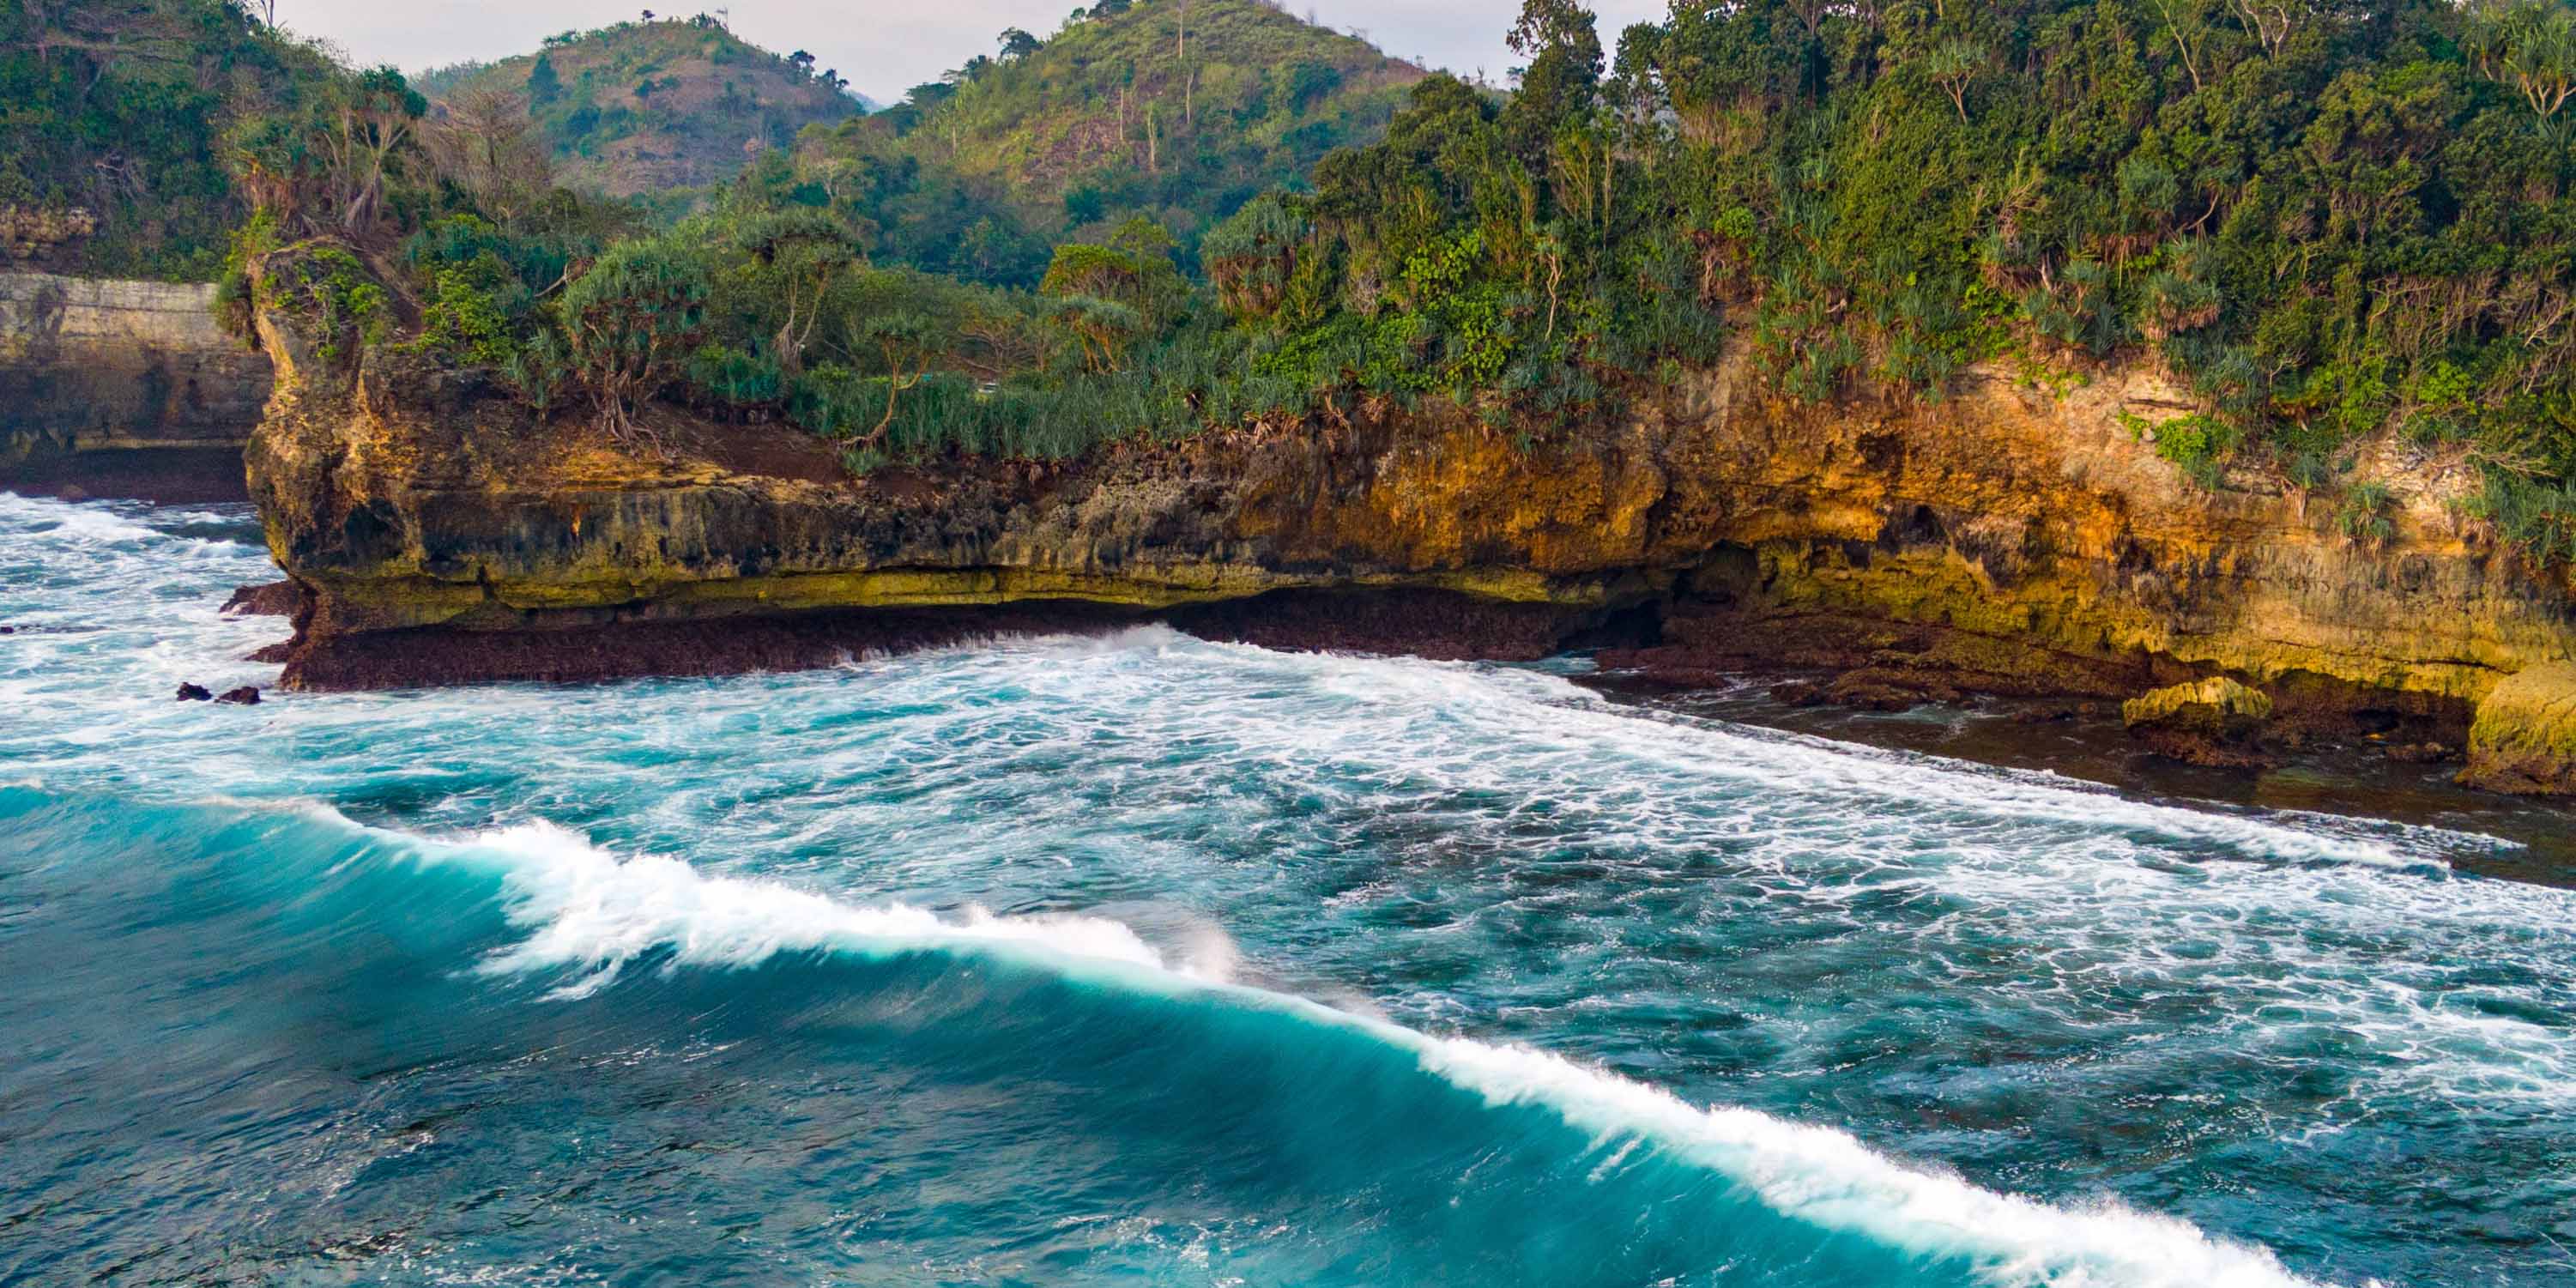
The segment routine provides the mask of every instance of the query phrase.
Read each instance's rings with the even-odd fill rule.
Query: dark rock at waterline
[[[1860,676],[1845,676],[1827,688],[1826,699],[1847,708],[1884,713],[1894,713],[1909,710],[1925,701],[1955,701],[1960,695],[1954,690],[1931,692]]]
[[[2029,709],[2013,713],[2009,718],[2012,723],[2019,725],[2036,725],[2065,723],[2074,721],[2080,713],[2077,707],[2070,705],[2055,705]]]
[[[2277,768],[2278,761],[2257,743],[2223,741],[2203,734],[2160,728],[2131,729],[2131,738],[2150,754],[2179,763],[2209,768],[2252,770]]]
[[[227,691],[213,700],[221,703],[243,705],[255,705],[261,702],[261,693],[257,687],[244,685]]]
[[[1498,604],[1440,590],[1406,592],[1294,590],[1156,612],[1077,601],[1034,601],[958,608],[861,608],[676,621],[637,620],[589,627],[534,630],[474,630],[440,627],[299,638],[255,653],[252,660],[285,662],[282,684],[289,689],[343,690],[504,681],[585,682],[640,676],[712,675],[833,665],[854,656],[938,646],[997,635],[1102,632],[1159,621],[1199,637],[1291,651],[1322,650],[1406,654],[1444,659],[1527,660],[1548,656],[1570,632],[1593,627],[1601,614],[1551,605]]]
[[[302,588],[292,581],[281,580],[273,583],[243,585],[235,589],[219,611],[225,616],[269,616],[292,617],[301,609],[305,597]]]
[[[1292,652],[1339,651],[1416,656],[1438,660],[1529,661],[1557,653],[1575,632],[1596,626],[1596,614],[1559,605],[1496,602],[1439,590],[1402,591],[1287,589],[1244,598],[1168,609],[1157,616],[1177,629],[1197,637]]]
[[[2274,714],[2274,703],[2268,695],[2231,678],[2215,676],[2162,688],[2124,702],[2121,716],[2131,735],[2152,753],[2185,763],[2219,768],[2261,768],[2272,762],[2257,745],[2264,725]]]
[[[1948,703],[1972,696],[2044,699],[2112,698],[2158,682],[2157,668],[2148,661],[2091,659],[1937,625],[1892,623],[1837,613],[1813,613],[1685,596],[1668,604],[1656,643],[1642,647],[1601,649],[1595,656],[1603,670],[1635,673],[1650,680],[1684,686],[1714,685],[1784,669],[1808,673],[1775,687],[1774,696],[1794,706],[1839,705],[1856,709],[1897,711],[1923,702]]]
[[[165,504],[234,503],[248,501],[239,444],[197,446],[126,446],[116,435],[78,450],[60,450],[66,439],[89,439],[87,431],[67,430],[58,418],[48,430],[27,430],[28,415],[21,410],[14,444],[9,426],[0,427],[0,491],[74,502],[107,498],[135,499]],[[244,433],[258,418],[255,406],[239,432]],[[12,457],[12,452],[33,446],[34,455]],[[5,409],[0,409],[0,423],[13,419]]]
[[[212,692],[205,687],[192,683],[183,683],[177,687],[175,698],[180,701],[210,701],[213,697]]]
[[[1769,695],[1775,700],[1789,706],[1801,708],[1821,705],[1826,698],[1824,685],[1818,682],[1801,680],[1785,682],[1770,688]]]
[[[928,609],[838,610],[780,616],[670,622],[641,621],[604,627],[515,632],[430,627],[290,642],[282,648],[284,688],[315,691],[341,691],[504,681],[578,683],[646,676],[717,675],[827,667],[856,658],[1018,634],[1107,632],[1145,619],[1090,604],[1035,603],[960,611]],[[271,658],[275,645],[256,656]]]

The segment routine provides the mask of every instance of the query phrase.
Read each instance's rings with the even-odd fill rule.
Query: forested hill
[[[488,64],[465,64],[425,73],[418,86],[449,112],[524,111],[554,151],[564,183],[618,197],[726,181],[762,150],[789,148],[803,126],[838,121],[864,110],[834,69],[821,68],[803,51],[782,55],[739,40],[711,16],[700,15],[616,25],[550,37],[541,51]]]
[[[1051,37],[1013,29],[999,33],[993,52],[909,91],[904,101],[877,115],[808,134],[799,150],[797,180],[826,190],[834,202],[875,224],[885,255],[990,283],[1034,284],[1054,242],[1097,237],[1128,217],[1143,213],[1170,229],[1186,256],[1206,229],[1267,188],[1300,184],[1318,160],[1335,148],[1374,141],[1423,71],[1360,40],[1305,22],[1262,0],[1107,0],[1073,13]]]
[[[224,136],[236,123],[258,113],[301,110],[325,93],[340,70],[321,54],[263,26],[243,7],[220,0],[58,0],[54,3],[0,4],[0,217],[24,211],[29,222],[65,227],[71,211],[96,221],[93,235],[53,249],[38,266],[100,275],[210,279],[221,262],[226,233],[246,212],[224,161]]]
[[[1407,74],[1330,36],[1244,0],[1155,0],[1078,20],[1049,40],[1008,32],[1000,53],[863,122],[807,132],[795,156],[764,158],[707,223],[618,249],[638,264],[719,290],[780,270],[786,233],[880,271],[829,277],[780,278],[772,298],[730,297],[723,341],[682,330],[671,351],[705,357],[690,396],[727,414],[780,415],[873,452],[1072,450],[1099,437],[1344,415],[1352,402],[1445,399],[1500,431],[1581,432],[1731,350],[1785,399],[1819,406],[1854,397],[1938,401],[1972,368],[2064,391],[2109,365],[2149,365],[2174,379],[2188,410],[2123,425],[2205,487],[2285,490],[2316,499],[2359,542],[2390,532],[2391,488],[2368,463],[2384,443],[2485,479],[2457,517],[2544,559],[2576,561],[2576,9],[2563,0],[1985,0],[1980,4],[1859,6],[1784,0],[1682,6],[1609,42],[1575,0],[1525,0],[1508,41],[1527,66],[1509,99],[1442,75],[1416,79],[1381,132],[1375,102]],[[1315,119],[1358,139],[1208,228],[1204,221],[1324,139]],[[882,275],[904,265],[1034,294]],[[681,387],[676,358],[655,387]]]
[[[452,110],[441,119],[394,72],[321,69],[305,94],[296,51],[217,0],[64,0],[44,30],[10,10],[0,202],[99,201],[124,258],[209,253],[205,222],[241,192],[258,200],[252,235],[333,238],[408,264],[423,357],[505,369],[538,415],[585,401],[612,427],[672,397],[720,419],[781,419],[850,444],[854,460],[1077,451],[1106,437],[1346,418],[1352,406],[1445,400],[1503,433],[1578,433],[1620,420],[1625,403],[1728,356],[1789,401],[1943,400],[1970,370],[2064,391],[2115,365],[2161,371],[2188,408],[2124,426],[2207,489],[2270,489],[2318,499],[2357,542],[2389,533],[2390,488],[2370,463],[2390,444],[2484,481],[2455,517],[2544,560],[2576,564],[2576,16],[2567,0],[1988,0],[1974,5],[1685,4],[1608,42],[1575,0],[1525,0],[1508,40],[1527,67],[1511,97],[1403,65],[1249,0],[1108,0],[1044,40],[1024,31],[879,115],[728,140],[754,163],[674,224],[568,194],[511,138],[524,112],[462,119],[468,76],[436,80]],[[572,42],[524,65],[537,120],[622,101],[629,125],[782,64],[691,20],[617,28],[594,43],[635,53],[581,63]],[[210,143],[232,172],[201,168]]]

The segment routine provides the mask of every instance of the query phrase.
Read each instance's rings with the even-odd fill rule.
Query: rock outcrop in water
[[[2470,769],[2462,778],[2474,786],[2526,794],[2576,794],[2576,666],[2556,662],[2526,669],[2500,682],[2480,704],[2469,737]]]
[[[264,616],[293,617],[301,607],[303,594],[295,582],[283,581],[245,585],[236,588],[219,610],[223,616]]]
[[[72,486],[92,495],[132,495],[172,501],[243,500],[241,453],[270,392],[268,361],[215,324],[212,285],[86,279],[36,272],[0,273],[0,488],[50,492]]]
[[[2576,617],[2565,572],[2538,570],[2455,517],[2477,480],[2467,461],[2389,441],[2364,450],[2357,472],[2390,488],[2392,539],[2356,544],[2288,489],[2251,475],[2196,487],[2134,431],[2188,411],[2186,395],[2146,369],[2111,369],[2060,395],[2027,386],[1994,365],[1967,370],[1944,402],[1791,406],[1731,364],[1640,396],[1625,422],[1516,440],[1439,408],[1366,408],[1343,424],[1254,425],[1166,446],[1131,442],[1069,464],[981,463],[846,476],[825,449],[785,429],[697,424],[657,411],[668,455],[629,451],[582,427],[539,423],[468,376],[405,368],[374,349],[356,365],[323,361],[291,317],[259,319],[280,385],[248,456],[275,557],[307,594],[284,678],[291,687],[363,687],[487,678],[572,679],[781,666],[998,629],[1161,616],[1225,638],[1474,657],[1534,657],[1573,643],[1676,680],[1784,664],[1831,669],[1842,696],[1878,703],[1990,693],[2117,699],[2218,674],[2264,692],[2279,730],[2362,729],[2456,744],[2490,693],[2539,712],[2569,692]],[[2567,778],[2495,767],[2530,741],[2488,737],[2471,773],[2494,785],[2564,789]]]
[[[2205,679],[2159,689],[2123,703],[2121,712],[2124,725],[2147,745],[2170,757],[2202,765],[2251,767],[2262,763],[2259,753],[2252,748],[2257,733],[2274,711],[2269,696],[2225,675]]]

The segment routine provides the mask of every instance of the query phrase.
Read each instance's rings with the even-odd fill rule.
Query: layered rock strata
[[[176,501],[243,500],[241,451],[262,413],[270,383],[267,359],[218,327],[211,312],[214,286],[84,279],[41,273],[0,273],[0,489],[49,492],[72,488],[94,495],[129,495]]]
[[[273,553],[306,594],[284,679],[311,688],[502,678],[560,679],[790,665],[984,631],[1162,618],[1232,639],[1462,656],[1534,657],[1570,644],[1601,646],[1603,661],[1688,680],[1752,667],[1812,664],[1852,701],[2006,693],[2129,699],[2154,687],[2222,675],[2265,694],[2281,729],[2375,727],[2458,745],[2482,702],[2512,680],[2518,710],[2552,712],[2576,647],[2576,598],[2563,571],[2536,569],[2458,516],[2477,479],[2468,462],[2388,441],[2365,450],[2355,470],[2390,487],[2392,539],[2358,544],[2335,531],[2330,507],[2251,475],[2202,489],[2154,453],[2153,426],[2188,411],[2186,395],[2148,370],[2108,370],[2061,394],[2030,387],[1999,366],[1969,370],[1944,401],[1788,405],[1733,364],[1636,395],[1620,422],[1516,437],[1439,407],[1364,407],[1328,423],[1254,426],[1161,446],[1129,442],[1063,466],[984,462],[847,477],[822,447],[782,429],[699,424],[657,411],[664,452],[626,449],[579,425],[541,425],[467,376],[317,362],[289,319],[262,317],[281,383],[248,457]],[[2564,787],[2526,764],[2507,778],[2480,761],[2469,768],[2493,786]]]

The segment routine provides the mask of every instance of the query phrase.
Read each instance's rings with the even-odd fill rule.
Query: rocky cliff
[[[311,596],[286,657],[289,685],[333,687],[783,666],[1005,626],[1157,614],[1209,635],[1458,656],[1537,656],[1572,642],[1605,647],[1604,660],[1684,679],[1784,664],[1820,668],[1830,696],[1860,703],[2003,693],[2112,699],[2219,674],[2266,692],[2282,729],[2377,729],[2458,747],[2491,694],[2514,682],[2471,748],[2473,778],[2513,790],[2564,789],[2572,780],[2548,759],[2576,677],[2576,601],[2564,572],[2536,570],[2457,516],[2475,477],[2465,462],[2388,442],[2369,449],[2356,469],[2392,494],[2386,540],[2347,539],[2318,502],[2251,475],[2205,490],[2154,454],[2152,435],[2189,403],[2151,371],[2114,369],[2058,395],[1979,368],[1942,403],[1786,405],[1732,366],[1641,393],[1622,423],[1516,439],[1440,411],[1369,408],[1338,423],[1246,427],[1165,447],[1133,443],[1066,465],[987,464],[845,476],[820,448],[785,431],[657,421],[668,454],[627,451],[581,427],[537,424],[466,377],[401,369],[381,356],[324,365],[286,319],[264,317],[281,384],[248,457],[274,555]]]
[[[31,273],[0,273],[0,487],[50,491],[71,485],[96,494],[152,496],[167,500],[242,500],[241,452],[269,394],[268,361],[217,326],[211,312],[213,286],[87,279]]]

